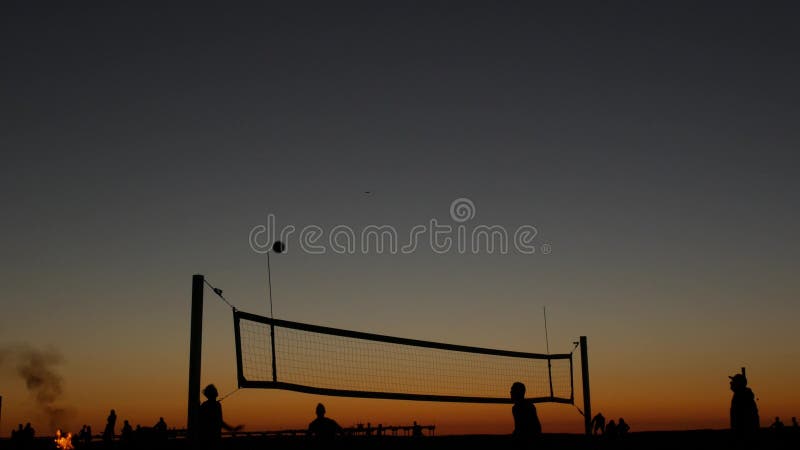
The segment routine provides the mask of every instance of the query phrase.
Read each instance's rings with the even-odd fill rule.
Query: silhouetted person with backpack
[[[320,440],[329,441],[334,439],[337,435],[342,433],[342,428],[335,420],[325,417],[326,410],[323,404],[320,402],[317,406],[315,411],[317,418],[310,423],[309,426],[308,431],[311,436]]]
[[[591,423],[592,431],[594,435],[603,435],[605,431],[606,420],[602,413],[598,412],[592,419]]]
[[[533,402],[525,399],[526,386],[520,382],[514,382],[510,390],[510,396],[514,403],[512,409],[512,413],[514,420],[514,430],[512,436],[522,443],[528,443],[534,440],[540,435],[542,431],[536,408]]]
[[[747,380],[744,374],[737,374],[730,377],[730,388],[733,392],[730,411],[730,416],[731,428],[740,444],[745,445],[750,445],[755,438],[760,428],[758,410],[755,401],[755,397],[751,389],[747,387]]]
[[[221,440],[221,432],[222,428],[231,431],[236,431],[242,428],[241,425],[234,427],[223,421],[221,405],[217,400],[218,392],[216,388],[213,384],[209,384],[203,391],[203,395],[208,399],[200,405],[198,417],[198,427],[197,434],[201,448],[206,449],[214,449],[219,447]]]

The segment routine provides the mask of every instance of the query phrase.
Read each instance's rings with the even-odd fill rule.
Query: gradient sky
[[[272,259],[275,317],[351,329],[462,344],[544,352],[543,305],[548,308],[551,351],[568,352],[579,335],[589,336],[593,408],[610,418],[625,417],[635,430],[726,427],[730,395],[726,378],[745,365],[763,418],[799,416],[798,271],[800,105],[797,6],[779,2],[483,2],[389,2],[206,7],[116,7],[71,3],[52,6],[3,4],[0,16],[0,150],[0,252],[0,349],[21,344],[61,352],[64,395],[56,404],[69,409],[68,429],[88,422],[99,432],[111,407],[134,424],[152,425],[162,415],[171,427],[185,425],[191,274],[204,273],[241,310],[265,314],[265,257],[250,250],[248,232],[273,212],[280,226],[390,224],[403,231],[434,218],[449,223],[450,202],[461,196],[473,200],[478,212],[471,224],[534,225],[551,255],[436,254],[426,249],[410,255],[307,255],[290,240],[288,253]],[[341,424],[434,422],[442,433],[511,431],[510,407],[326,398],[278,391],[242,390],[223,402],[226,420],[253,429],[304,428],[320,400]],[[215,382],[223,394],[236,389],[232,325],[228,306],[206,297],[203,383]],[[0,371],[3,437],[16,423],[31,420],[38,430],[50,431],[21,379],[7,366]],[[582,420],[574,406],[540,405],[544,431],[581,431]]]

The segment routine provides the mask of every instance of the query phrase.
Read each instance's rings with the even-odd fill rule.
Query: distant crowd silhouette
[[[607,422],[602,413],[598,412],[592,419],[590,423],[592,434],[595,436],[601,436],[607,439],[613,439],[627,435],[630,430],[630,426],[626,422],[624,418],[620,417],[616,422],[612,419]]]
[[[160,417],[158,421],[151,427],[143,427],[138,423],[134,429],[127,419],[123,420],[123,425],[118,436],[119,447],[125,449],[144,447],[150,446],[165,442],[168,438],[168,427],[163,417]],[[117,419],[116,411],[112,409],[109,414],[107,420],[104,430],[101,436],[104,448],[114,448],[116,435],[115,431]],[[78,436],[78,440],[88,446],[92,441],[91,426],[85,424]]]
[[[736,446],[743,448],[757,448],[759,436],[768,436],[760,432],[761,428],[758,408],[755,396],[743,372],[729,377],[732,396],[730,410],[730,429]],[[111,409],[100,437],[104,448],[145,448],[168,439],[169,430],[162,416],[152,427],[132,426],[129,420],[124,420],[119,436],[115,434],[117,415],[115,410]],[[242,426],[231,426],[223,420],[222,410],[217,389],[213,384],[208,384],[202,392],[206,399],[199,407],[197,432],[198,448],[209,450],[220,448],[223,429],[234,432],[241,430]],[[512,438],[521,446],[531,446],[542,434],[542,426],[534,402],[526,397],[526,386],[521,382],[514,382],[509,393],[512,402],[513,431]],[[386,430],[380,423],[375,429],[369,422],[365,428],[361,423],[355,428],[343,429],[338,422],[326,416],[326,406],[318,402],[315,411],[316,418],[310,422],[305,434],[322,444],[329,443],[342,436],[362,435],[367,436],[383,436]],[[599,411],[590,421],[591,434],[610,441],[626,436],[631,429],[623,417],[609,420]],[[30,422],[11,431],[10,448],[23,449],[34,448],[35,431]],[[800,437],[800,426],[796,417],[791,417],[791,425],[787,426],[777,415],[767,429],[773,433],[772,438]],[[91,447],[93,438],[91,425],[83,425],[79,433],[73,435],[73,444],[76,448]],[[432,430],[433,426],[421,426],[414,420],[413,426],[389,427],[393,430],[404,429],[416,438],[423,437],[423,427]]]
[[[22,449],[29,448],[33,443],[35,436],[35,430],[28,421],[25,425],[19,424],[17,429],[12,429],[11,436],[11,442],[12,446]]]
[[[97,436],[101,439],[103,448],[146,448],[167,440],[169,431],[164,418],[160,417],[157,423],[151,427],[143,427],[137,424],[135,430],[126,419],[119,435],[114,434],[117,418],[116,412],[113,408],[109,414],[103,433]],[[10,448],[19,449],[40,448],[40,445],[34,445],[35,430],[28,422],[24,427],[20,423],[17,429],[11,431]],[[78,433],[72,434],[71,444],[76,448],[86,448],[93,447],[93,435],[91,425],[84,424]]]

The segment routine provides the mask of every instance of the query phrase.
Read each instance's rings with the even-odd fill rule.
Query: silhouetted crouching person
[[[743,446],[752,446],[759,430],[760,424],[757,406],[755,402],[755,397],[751,389],[747,387],[747,380],[744,374],[737,374],[730,377],[730,388],[733,392],[730,411],[730,416],[731,428],[738,443]]]
[[[512,408],[512,413],[514,420],[514,427],[513,436],[518,443],[527,443],[531,442],[541,435],[542,430],[535,405],[532,402],[525,399],[526,386],[520,382],[515,382],[512,386],[510,392],[511,399],[515,402]]]
[[[200,405],[198,417],[198,425],[197,436],[199,440],[199,448],[204,449],[215,449],[219,448],[221,440],[221,432],[222,428],[231,431],[239,430],[243,426],[232,427],[223,421],[221,405],[217,400],[218,392],[214,385],[210,383],[203,391],[203,395],[208,399]]]
[[[342,428],[335,420],[325,417],[326,410],[323,404],[319,403],[316,408],[316,414],[317,418],[310,423],[309,426],[308,431],[311,436],[321,441],[331,441],[338,435],[342,433]]]

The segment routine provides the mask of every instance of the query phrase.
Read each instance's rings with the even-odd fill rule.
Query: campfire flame
[[[59,428],[56,432],[56,436],[54,440],[59,450],[72,450],[75,448],[72,444],[72,433],[69,432],[62,436],[62,432]]]

